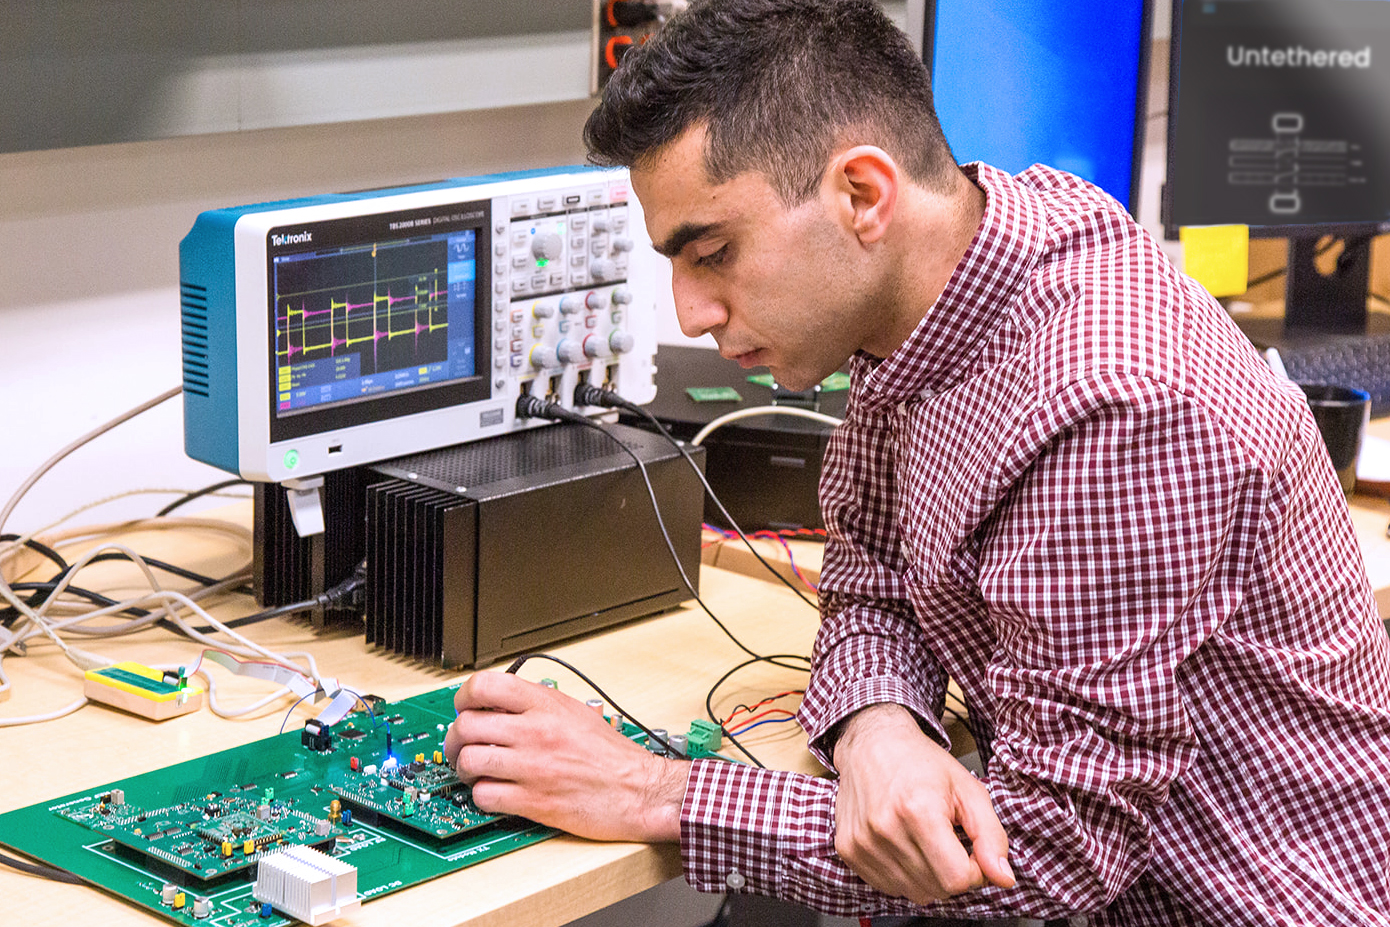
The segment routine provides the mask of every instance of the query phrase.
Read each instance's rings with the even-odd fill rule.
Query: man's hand
[[[1015,881],[1007,860],[1008,838],[993,811],[988,791],[955,759],[921,731],[912,715],[898,705],[873,705],[848,718],[833,751],[841,778],[837,802],[835,846],[838,854],[867,884],[887,894],[925,905],[983,885],[987,881],[1008,889]],[[970,839],[972,848],[968,852],[954,831],[958,825]]]
[[[502,672],[475,673],[460,688],[454,700],[459,714],[445,735],[444,750],[462,780],[472,786],[474,803],[490,813],[514,814],[594,840],[677,841],[680,834],[679,818],[689,764],[655,756],[610,727],[596,711],[557,691]]]

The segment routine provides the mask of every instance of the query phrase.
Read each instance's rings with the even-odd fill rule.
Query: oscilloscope
[[[515,403],[525,390],[573,409],[574,386],[587,381],[642,404],[654,398],[655,305],[669,270],[650,246],[626,171],[581,166],[463,178],[410,187],[322,196],[203,212],[180,245],[185,447],[189,456],[254,481],[286,482],[545,423],[516,416]]]

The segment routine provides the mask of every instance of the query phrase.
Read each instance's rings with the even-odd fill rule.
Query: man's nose
[[[672,281],[674,302],[681,331],[688,337],[696,337],[723,327],[728,319],[727,306],[712,288],[701,285],[690,279],[689,275],[676,271]]]

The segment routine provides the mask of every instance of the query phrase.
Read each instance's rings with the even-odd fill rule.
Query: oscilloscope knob
[[[602,336],[594,334],[587,335],[583,342],[583,351],[586,356],[590,358],[599,358],[608,356],[611,352],[609,347],[608,340]]]
[[[615,252],[628,252],[633,250],[634,246],[634,241],[629,237],[615,237],[612,243],[612,247]]]
[[[592,261],[590,265],[590,273],[595,280],[607,280],[617,276],[617,269],[615,264],[612,260],[605,258],[599,258]]]
[[[603,233],[609,231],[610,225],[609,218],[605,215],[600,214],[593,217],[591,221],[591,228],[596,232]]]
[[[614,354],[621,354],[631,350],[634,346],[635,340],[632,334],[624,330],[619,329],[612,332],[609,338],[609,344],[611,349]]]
[[[572,293],[563,297],[560,302],[560,310],[563,314],[570,315],[577,314],[584,308],[585,298],[577,293]]]
[[[597,291],[589,291],[585,297],[585,305],[588,309],[595,310],[603,309],[607,305],[608,299],[604,294]]]
[[[556,348],[556,353],[560,361],[566,364],[576,363],[584,359],[584,354],[581,344],[571,339],[561,339]]]
[[[552,261],[560,258],[563,252],[563,241],[557,233],[542,233],[533,237],[531,250],[534,257],[538,260]]]
[[[614,288],[611,297],[612,303],[616,305],[623,305],[630,304],[633,299],[631,290],[625,286],[619,286]]]
[[[531,349],[530,356],[531,365],[538,369],[554,368],[560,366],[558,356],[555,348],[545,344],[538,344]]]
[[[536,319],[543,319],[555,316],[555,309],[554,305],[546,301],[537,301],[533,306],[533,314]]]

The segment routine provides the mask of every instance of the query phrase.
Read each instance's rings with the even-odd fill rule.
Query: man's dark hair
[[[705,164],[711,183],[719,184],[748,171],[762,172],[785,205],[796,205],[815,193],[834,147],[840,143],[877,145],[887,151],[915,182],[943,190],[956,167],[934,111],[928,70],[905,36],[872,0],[698,0],[671,19],[645,44],[629,52],[607,84],[601,102],[588,120],[583,133],[593,163],[634,167],[690,128],[703,124],[707,129]]]

